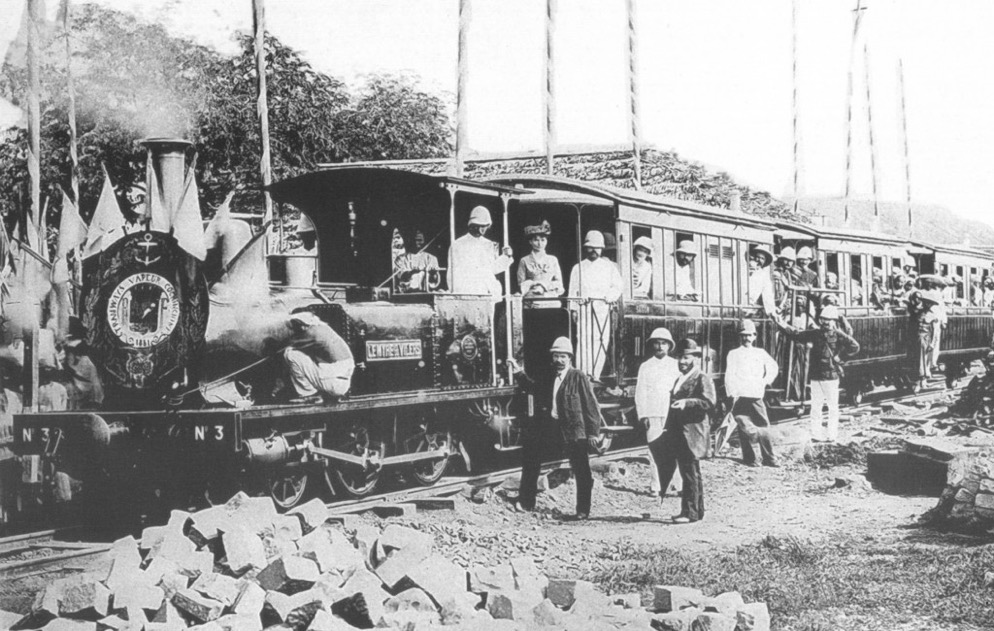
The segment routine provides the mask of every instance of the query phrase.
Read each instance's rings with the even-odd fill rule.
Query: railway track
[[[76,529],[63,529],[59,530],[48,530],[0,538],[0,579],[20,578],[32,574],[64,568],[68,561],[81,559],[102,553],[110,548],[110,544],[63,540],[71,538],[71,533]]]

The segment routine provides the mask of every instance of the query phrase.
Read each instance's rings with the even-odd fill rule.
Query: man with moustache
[[[711,378],[700,370],[701,349],[693,339],[683,339],[677,348],[679,375],[671,390],[669,412],[662,438],[651,445],[657,462],[661,463],[660,482],[663,489],[662,498],[676,469],[680,471],[683,484],[681,512],[672,518],[674,523],[682,524],[699,521],[704,515],[703,488],[699,460],[706,455],[709,443],[709,428],[716,401],[715,387]]]
[[[555,340],[550,349],[552,370],[540,380],[533,379],[522,371],[512,359],[511,365],[519,384],[536,399],[536,416],[528,420],[523,439],[522,470],[516,511],[534,511],[538,479],[541,463],[542,449],[554,438],[554,429],[558,430],[576,482],[577,490],[575,520],[589,519],[593,483],[588,454],[589,447],[599,448],[603,419],[588,376],[572,367],[573,347],[568,338],[560,337]]]
[[[773,450],[768,413],[764,400],[766,387],[774,381],[779,370],[776,361],[764,350],[754,346],[757,334],[756,326],[752,320],[744,319],[738,325],[740,346],[730,351],[726,359],[725,388],[729,406],[738,426],[744,464],[751,467],[759,467],[752,442],[758,441],[764,466],[779,467]]]
[[[584,299],[570,301],[570,309],[578,320],[579,366],[595,380],[600,378],[607,356],[612,334],[611,307],[621,296],[623,287],[620,273],[615,263],[601,256],[605,247],[604,235],[599,231],[590,229],[586,235],[583,246],[585,259],[576,264],[571,271],[569,283],[569,297]]]
[[[467,233],[455,240],[450,249],[448,268],[450,291],[455,294],[490,295],[494,301],[500,301],[503,290],[496,276],[506,271],[513,261],[513,251],[508,247],[501,249],[497,243],[485,237],[492,224],[489,210],[483,206],[478,206],[472,209],[468,222]]]
[[[641,364],[638,374],[635,395],[635,404],[637,415],[646,430],[646,438],[649,448],[651,471],[650,493],[662,495],[667,489],[660,484],[662,463],[655,457],[657,449],[652,446],[662,438],[670,406],[670,394],[672,387],[680,373],[676,361],[669,354],[675,344],[668,329],[661,327],[654,329],[647,341],[654,355]]]

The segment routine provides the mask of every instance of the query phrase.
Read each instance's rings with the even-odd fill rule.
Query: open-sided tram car
[[[774,352],[774,327],[748,299],[747,253],[754,243],[773,247],[778,239],[814,241],[822,274],[834,264],[847,271],[859,258],[863,285],[876,258],[906,256],[910,243],[850,237],[807,226],[785,226],[739,212],[554,177],[512,176],[476,181],[381,168],[343,167],[319,171],[272,185],[273,199],[306,213],[316,227],[318,242],[312,253],[273,257],[284,285],[279,292],[297,292],[297,303],[329,323],[349,343],[357,365],[349,397],[337,402],[304,407],[260,399],[250,407],[214,407],[188,398],[180,409],[166,409],[160,395],[179,373],[195,374],[202,353],[153,383],[130,381],[129,402],[147,391],[145,407],[113,411],[22,414],[15,416],[15,445],[33,489],[53,489],[61,471],[95,485],[131,482],[156,493],[204,488],[224,493],[252,476],[284,508],[324,485],[340,496],[364,496],[377,488],[383,469],[400,469],[408,481],[431,485],[443,475],[450,457],[463,456],[468,465],[494,458],[494,450],[513,450],[533,405],[514,388],[507,358],[518,358],[530,373],[546,368],[550,341],[563,334],[607,357],[596,387],[610,426],[625,426],[639,364],[648,352],[643,342],[654,327],[667,326],[676,338],[694,337],[704,349],[704,368],[720,379],[725,354],[738,343],[734,324],[744,316],[757,319],[761,345]],[[622,299],[609,307],[610,342],[572,315],[586,299],[562,296],[524,305],[513,273],[500,276],[504,296],[456,295],[446,290],[459,269],[444,269],[450,244],[463,234],[471,208],[486,205],[495,223],[487,237],[514,248],[516,260],[529,251],[522,228],[545,220],[553,227],[547,250],[558,257],[565,279],[582,255],[582,235],[594,228],[608,236],[606,256],[618,262],[625,285]],[[897,360],[903,352],[903,313],[873,313],[847,296],[844,305],[866,350],[853,364],[867,367]],[[392,292],[397,235],[408,235],[419,229],[444,268],[429,290],[411,293]],[[968,358],[991,338],[990,313],[966,309],[952,313],[947,356]],[[631,286],[632,243],[642,236],[653,242],[653,289],[648,298],[634,298]],[[675,249],[688,240],[697,251],[690,274],[700,300],[682,300],[674,294]],[[115,347],[137,366],[155,349],[118,339]],[[579,368],[590,370],[588,355],[577,353]],[[119,374],[105,374],[112,383],[123,387]],[[203,340],[193,340],[184,349],[201,349]]]

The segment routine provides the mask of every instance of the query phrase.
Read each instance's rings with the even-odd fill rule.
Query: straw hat
[[[537,225],[527,226],[524,229],[525,236],[529,238],[536,235],[547,236],[551,235],[551,227],[547,220],[542,222],[543,223]]]

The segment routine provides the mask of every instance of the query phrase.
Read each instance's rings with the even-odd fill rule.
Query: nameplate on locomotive
[[[421,340],[410,339],[408,340],[394,340],[366,341],[366,362],[421,359],[423,351]]]

